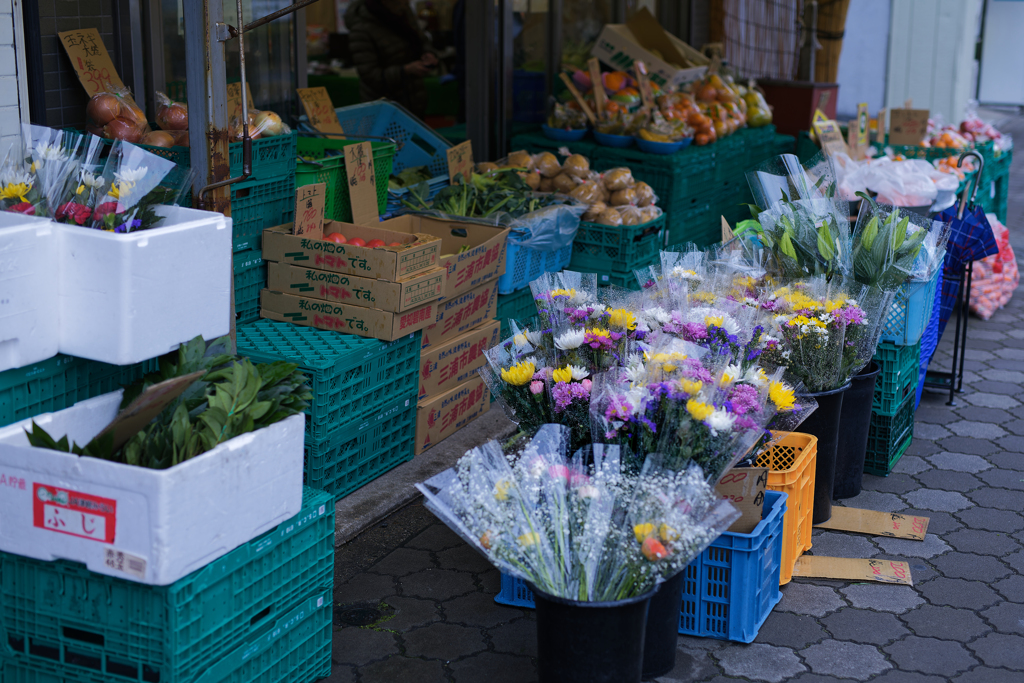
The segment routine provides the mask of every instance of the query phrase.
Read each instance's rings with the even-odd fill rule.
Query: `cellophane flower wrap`
[[[79,148],[82,143],[82,136],[63,133],[43,126],[24,124],[22,128],[22,144],[19,152],[18,145],[12,147],[0,171],[0,204],[3,210],[37,216],[52,217],[67,179],[75,170]]]
[[[170,186],[163,181],[175,167],[175,162],[158,156],[132,144],[117,140],[112,146],[103,174],[105,191],[97,200],[93,209],[90,227],[117,233],[128,233],[155,227],[160,220],[154,210],[156,205],[176,203],[185,185]]]
[[[91,135],[86,135],[79,148],[77,158],[73,166],[69,167],[69,172],[58,198],[54,203],[53,217],[55,221],[71,225],[83,226],[90,222],[94,207],[98,201],[106,192],[106,180],[103,176],[103,165],[99,157],[105,146],[101,139]]]
[[[672,470],[651,459],[638,474],[624,473],[615,448],[593,447],[592,452],[569,455],[567,427],[546,424],[515,459],[508,458],[494,441],[468,452],[456,466],[418,485],[430,510],[501,571],[526,581],[538,590],[567,599],[592,602],[621,600],[648,593],[661,581],[678,573],[739,516],[732,506],[719,498],[698,469]]]

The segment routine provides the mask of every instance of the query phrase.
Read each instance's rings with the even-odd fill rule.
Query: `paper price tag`
[[[825,111],[829,102],[831,95],[831,90],[825,90],[820,93],[818,103],[816,108],[823,112]]]
[[[109,90],[110,85],[123,89],[125,87],[118,75],[97,29],[90,28],[57,33],[70,59],[80,81],[90,97],[100,92]]]
[[[914,540],[924,540],[930,520],[928,517],[915,516],[835,506],[831,518],[826,522],[814,526],[824,528]]]
[[[323,133],[344,134],[336,113],[333,104],[325,87],[318,87],[297,89],[298,95],[311,125],[318,131]]]
[[[344,148],[346,172],[352,211],[352,223],[359,225],[373,225],[379,222],[375,170],[373,161],[371,144],[367,141],[356,144],[348,145]]]
[[[728,242],[734,238],[734,234],[728,222],[723,215],[721,218],[721,242],[724,244]]]
[[[652,111],[655,105],[654,98],[646,66],[643,61],[638,60],[634,62],[634,67],[636,74],[644,109],[648,114]]]
[[[716,485],[715,490],[719,497],[730,501],[741,513],[741,517],[730,527],[729,531],[739,533],[750,533],[762,519],[764,497],[768,476],[768,469],[761,467],[754,468],[735,468],[727,472]]]
[[[890,120],[889,143],[895,145],[920,145],[927,131],[927,123],[930,111],[926,110],[904,109],[893,109],[890,114]]]
[[[858,103],[857,120],[857,131],[856,142],[858,150],[862,151],[866,149],[869,143],[868,116],[868,107],[867,103]]]
[[[466,141],[448,149],[447,154],[448,171],[450,182],[454,183],[457,175],[461,174],[466,184],[470,181],[474,165],[472,147],[472,140],[466,140]]]
[[[815,110],[812,119],[809,135],[812,141],[818,142],[817,134],[814,127],[814,124],[820,122],[825,122],[829,120],[826,114],[819,108]]]
[[[838,124],[834,121],[831,120],[822,122],[814,122],[813,129],[816,133],[822,149],[828,154],[832,155],[840,152],[849,154],[849,151]]]
[[[599,61],[596,57],[592,57],[587,62],[589,74],[591,79],[595,103],[597,110],[596,114],[599,119],[604,118],[606,103],[606,96]]]
[[[306,236],[310,239],[321,240],[323,236],[324,215],[326,188],[325,182],[298,187],[296,193],[295,220],[293,226],[293,234]]]
[[[876,121],[876,141],[884,144],[886,133],[886,109],[883,108],[879,110]]]
[[[227,102],[227,110],[229,122],[234,118],[240,118],[242,113],[241,99],[242,85],[240,82],[232,83],[226,85]],[[255,109],[250,88],[247,83],[245,89],[247,106],[250,111]]]

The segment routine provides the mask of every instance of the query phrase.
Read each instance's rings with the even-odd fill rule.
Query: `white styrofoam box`
[[[32,422],[28,420],[0,429],[0,550],[46,561],[65,559],[83,563],[93,572],[153,585],[168,585],[301,512],[302,501],[304,416],[294,415],[269,427],[234,438],[209,451],[166,470],[155,470],[28,446],[25,430]],[[83,445],[114,419],[123,393],[119,391],[83,401],[68,409],[31,418],[56,439],[65,436]]]
[[[49,358],[57,354],[59,337],[59,318],[57,309],[58,275],[57,269],[58,237],[57,227],[49,219],[25,216],[17,213],[0,212],[0,371],[21,367]]]
[[[59,294],[60,328],[59,351],[70,355],[121,365],[140,362],[177,349],[180,344],[201,335],[208,340],[228,334],[230,328],[232,276],[232,223],[221,214],[173,206],[161,206],[157,212],[167,218],[163,227],[124,234],[60,225],[60,275]]]

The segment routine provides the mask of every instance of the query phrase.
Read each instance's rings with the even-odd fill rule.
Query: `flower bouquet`
[[[82,142],[78,136],[66,136],[62,133],[42,126],[27,124],[22,127],[23,149],[19,151],[13,145],[0,171],[0,206],[3,210],[30,215],[51,217],[67,178],[77,169],[79,148]]]
[[[155,155],[134,145],[119,140],[114,142],[103,172],[105,193],[99,194],[92,212],[90,227],[117,233],[128,233],[155,227],[161,218],[154,212],[157,205],[175,204],[188,182],[188,176],[181,185],[170,187],[162,183],[167,175],[175,168],[175,162]]]

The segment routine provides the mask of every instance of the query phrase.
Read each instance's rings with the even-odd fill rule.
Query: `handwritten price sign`
[[[320,240],[323,236],[323,232],[326,186],[325,182],[298,187],[296,193],[295,221],[293,234],[302,235],[314,240]]]
[[[762,519],[764,497],[768,476],[767,468],[759,468],[735,468],[726,473],[716,486],[716,492],[719,497],[730,501],[741,513],[741,517],[728,530],[738,533],[750,533]]]
[[[242,113],[242,85],[240,82],[226,84],[227,108],[229,120],[233,118],[240,118]],[[246,82],[245,91],[247,106],[250,111],[255,109],[250,88]]]
[[[313,88],[296,89],[310,123],[317,131],[325,133],[344,134],[336,113],[333,104],[325,87],[315,87]]]
[[[102,92],[109,91],[111,85],[121,89],[125,87],[118,75],[97,29],[91,28],[57,33],[68,55],[79,79],[89,96]]]
[[[462,174],[464,181],[468,183],[471,177],[474,164],[473,160],[472,143],[469,139],[466,141],[447,150],[447,157],[450,182],[454,183],[457,175]]]
[[[346,173],[352,211],[352,223],[359,225],[372,225],[378,222],[379,214],[377,198],[376,180],[372,154],[372,148],[370,142],[363,142],[348,145],[344,148]]]
[[[893,109],[890,113],[889,143],[895,145],[919,145],[923,140],[927,130],[927,123],[929,116],[929,110],[902,109]]]

